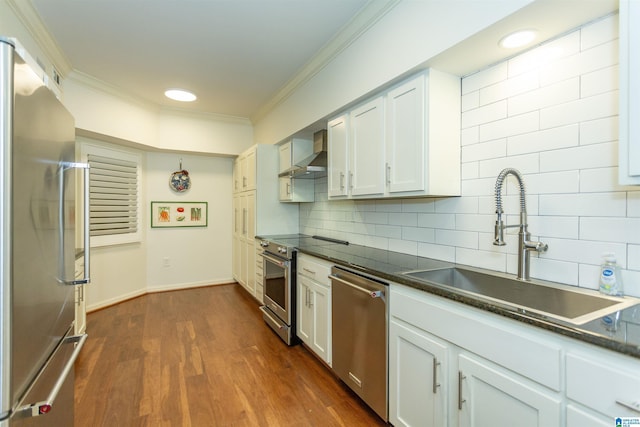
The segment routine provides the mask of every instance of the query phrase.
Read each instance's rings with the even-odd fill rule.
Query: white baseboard
[[[149,293],[154,293],[201,287],[223,285],[236,283],[235,279],[229,278],[231,279],[220,279],[212,281],[191,282],[189,283],[174,284],[159,286],[148,286],[143,289],[141,289],[93,304],[87,306],[86,309],[87,313],[105,308]]]

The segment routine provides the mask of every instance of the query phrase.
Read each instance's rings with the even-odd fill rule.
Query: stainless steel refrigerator
[[[76,280],[74,272],[76,249],[76,215],[86,215],[88,208],[82,207],[76,213],[75,194],[76,175],[84,175],[77,169],[86,169],[85,165],[75,163],[75,120],[43,82],[43,73],[30,65],[29,55],[17,48],[14,40],[0,36],[0,280],[0,381],[0,427],[34,426],[63,427],[73,426],[73,364],[87,336],[74,336],[74,286],[88,282],[88,240],[83,237],[87,269],[84,279]]]

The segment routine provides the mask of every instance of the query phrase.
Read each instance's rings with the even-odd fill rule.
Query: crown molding
[[[283,102],[299,88],[310,80],[330,63],[342,52],[356,41],[382,18],[401,2],[401,0],[369,0],[367,4],[310,60],[265,104],[250,118],[254,124],[267,115],[270,111]]]
[[[152,111],[157,114],[166,114],[174,116],[179,116],[187,118],[229,123],[252,126],[251,122],[248,118],[226,115],[215,113],[194,111],[173,107],[169,107],[161,106],[151,101],[147,101],[139,97],[131,95],[124,90],[116,86],[96,78],[90,75],[74,69],[68,76],[67,81],[72,81],[80,85],[105,93],[122,100],[146,109]]]
[[[27,30],[47,56],[52,63],[62,80],[72,71],[72,65],[64,53],[55,40],[51,35],[30,1],[18,0],[6,0],[7,3]]]

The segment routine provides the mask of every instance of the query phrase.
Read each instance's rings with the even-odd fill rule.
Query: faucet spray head
[[[500,246],[504,246],[507,244],[504,240],[504,230],[505,226],[502,220],[501,213],[497,213],[497,219],[495,223],[494,234],[494,240],[493,245]]]
[[[494,237],[493,244],[496,246],[506,246],[506,244],[504,240],[504,224],[502,223],[502,219],[498,218],[496,222],[494,233]]]

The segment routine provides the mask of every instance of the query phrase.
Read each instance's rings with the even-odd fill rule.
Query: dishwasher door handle
[[[380,290],[370,290],[357,285],[347,281],[335,275],[332,274],[328,276],[330,280],[333,280],[343,284],[368,295],[372,298],[380,298],[385,302],[385,295],[384,291]]]

